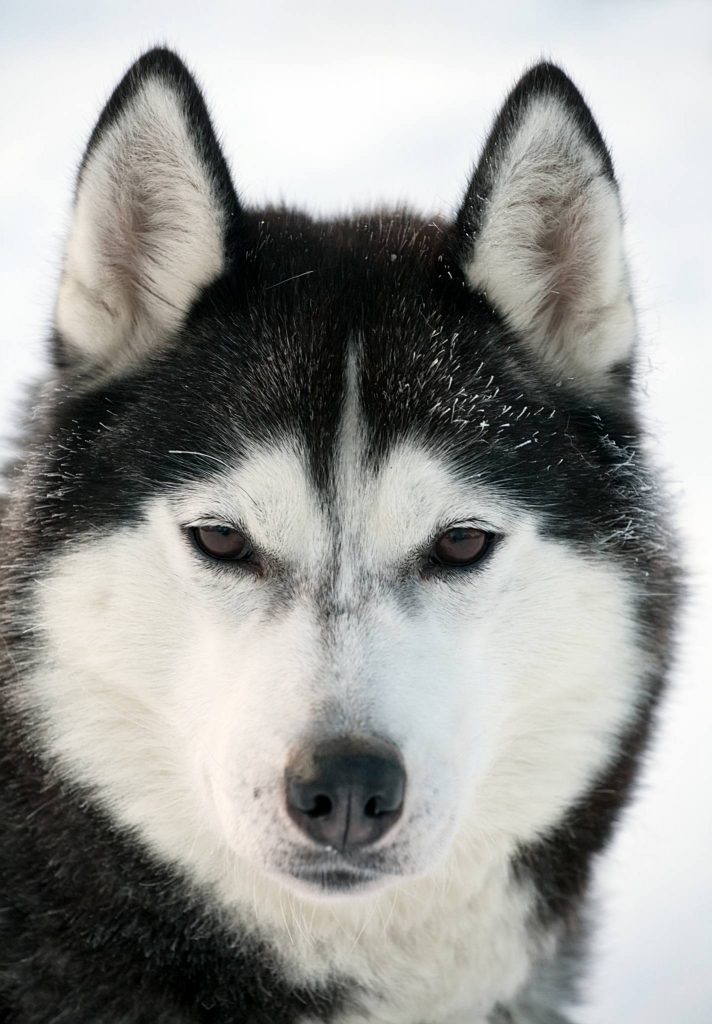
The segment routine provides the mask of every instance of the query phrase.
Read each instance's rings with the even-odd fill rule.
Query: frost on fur
[[[596,124],[578,91],[558,68],[544,63],[523,77],[510,95],[494,125],[459,215],[463,269],[472,288],[482,291],[547,368],[585,391],[606,391],[611,385],[610,371],[628,362],[634,338],[634,324],[622,238],[621,210],[611,160]]]
[[[128,73],[109,101],[90,140],[79,175],[74,210],[56,311],[56,323],[65,360],[112,371],[130,365],[139,357],[171,341],[201,290],[222,274],[226,260],[225,231],[237,204],[202,98],[182,64],[168,52],[159,50],[146,54]]]

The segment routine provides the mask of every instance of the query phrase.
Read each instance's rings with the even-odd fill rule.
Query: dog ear
[[[457,225],[458,260],[472,288],[482,292],[550,374],[569,379],[580,392],[606,394],[628,375],[635,333],[626,262],[622,242],[622,215],[611,159],[596,123],[578,90],[559,68],[542,62],[525,74],[509,95],[494,124],[460,210]]]
[[[79,173],[72,221],[56,309],[59,362],[90,373],[111,374],[168,344],[179,330],[199,293],[225,271],[238,227],[240,210],[228,169],[218,144],[200,90],[182,62],[172,52],[157,48],[143,55],[129,70],[109,100],[91,136]]]

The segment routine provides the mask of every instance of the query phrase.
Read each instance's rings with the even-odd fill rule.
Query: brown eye
[[[443,534],[439,537],[432,548],[431,559],[434,563],[449,566],[469,566],[477,561],[487,552],[493,535],[483,530],[472,527],[454,527]]]
[[[192,536],[198,548],[213,559],[237,561],[247,561],[252,554],[252,548],[246,537],[237,530],[227,526],[207,526],[205,527],[195,527],[191,529]]]

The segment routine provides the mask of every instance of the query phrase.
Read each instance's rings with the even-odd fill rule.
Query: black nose
[[[402,813],[406,775],[396,748],[380,740],[343,738],[320,746],[294,760],[286,771],[286,799],[288,812],[295,823],[308,837],[320,845],[333,847],[343,853],[373,844],[390,830]]]

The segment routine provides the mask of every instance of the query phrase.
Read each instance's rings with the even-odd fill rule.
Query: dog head
[[[25,562],[46,560],[47,574],[33,593],[32,628],[39,652],[23,697],[39,719],[48,749],[68,776],[92,788],[110,814],[204,881],[240,864],[311,895],[366,892],[407,876],[433,873],[464,843],[532,840],[556,823],[602,771],[634,710],[643,675],[632,564],[644,562],[651,540],[638,526],[645,497],[629,394],[634,325],[622,245],[618,192],[608,152],[580,94],[558,68],[540,64],[525,75],[503,105],[454,222],[428,221],[403,211],[323,222],[282,209],[250,211],[239,202],[199,91],[183,65],[167,51],[152,51],[132,66],[98,120],[81,167],[56,313],[56,375],[14,523]]]

